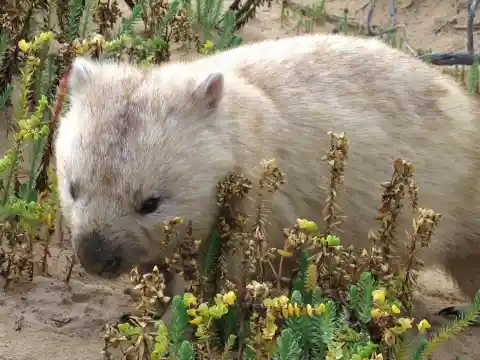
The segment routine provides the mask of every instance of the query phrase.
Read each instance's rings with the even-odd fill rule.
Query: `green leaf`
[[[184,305],[182,296],[176,294],[172,301],[172,311],[173,311],[171,323],[169,328],[170,332],[170,352],[175,355],[178,353],[183,341],[187,340],[186,335],[188,324],[188,316],[186,312],[186,308]]]
[[[281,331],[281,335],[277,340],[277,346],[276,353],[273,359],[280,360],[298,360],[302,352],[301,348],[298,343],[294,335],[294,331],[291,329],[285,329]]]
[[[192,344],[188,341],[183,341],[178,352],[177,359],[180,360],[194,360],[195,358],[194,350]]]
[[[374,281],[371,274],[368,272],[364,272],[361,277],[357,284],[362,293],[360,301],[358,305],[358,318],[363,324],[367,324],[371,319],[371,312],[373,304],[373,295],[372,293],[374,289]]]

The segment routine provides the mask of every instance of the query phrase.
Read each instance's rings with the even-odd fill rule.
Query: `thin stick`
[[[375,0],[371,0],[371,5],[368,13],[367,20],[367,30],[369,35],[374,35],[372,28],[372,24],[373,16],[376,4],[376,2]]]
[[[469,3],[468,10],[467,34],[467,50],[470,54],[474,52],[473,37],[473,24],[475,16],[475,13],[477,9],[479,4],[479,0],[469,0],[468,3]]]
[[[392,26],[396,26],[397,25],[396,12],[396,0],[388,0],[388,7],[389,11],[392,21]]]

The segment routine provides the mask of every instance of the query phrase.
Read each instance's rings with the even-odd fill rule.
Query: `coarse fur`
[[[421,205],[443,214],[431,248],[423,256],[428,265],[440,265],[451,274],[466,295],[473,297],[480,286],[480,211],[478,198],[479,160],[478,134],[479,103],[456,84],[428,65],[375,39],[315,34],[254,43],[186,63],[170,63],[163,66],[141,67],[126,63],[96,62],[80,58],[74,61],[70,77],[71,107],[60,123],[55,146],[61,204],[72,231],[73,247],[81,263],[89,272],[113,278],[136,264],[161,263],[177,244],[165,248],[159,243],[165,236],[156,226],[178,215],[193,220],[196,238],[207,239],[217,214],[215,186],[227,173],[240,170],[255,184],[260,173],[260,160],[274,158],[287,176],[287,181],[274,196],[267,232],[270,247],[283,247],[282,228],[291,226],[297,218],[307,218],[322,224],[321,211],[328,194],[323,189],[328,168],[322,158],[329,147],[328,131],[345,132],[351,142],[345,177],[345,194],[339,192],[339,203],[347,217],[339,234],[344,245],[368,246],[367,231],[376,226],[374,219],[381,200],[380,183],[390,179],[393,159],[402,157],[415,163]],[[398,236],[411,229],[412,215],[406,206],[399,224]],[[142,202],[152,197],[160,201],[154,213],[141,213]],[[231,261],[230,280],[239,281],[238,261]],[[245,199],[244,209],[250,213],[255,203]]]

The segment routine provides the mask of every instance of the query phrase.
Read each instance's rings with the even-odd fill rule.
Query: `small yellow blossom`
[[[307,313],[311,318],[313,315],[313,309],[311,305],[309,304],[307,304],[306,309]]]
[[[293,306],[290,302],[288,305],[288,312],[289,316],[293,316],[294,312]]]
[[[408,329],[412,328],[412,320],[408,318],[399,318],[398,321],[400,325],[406,329]]]
[[[184,293],[183,300],[184,304],[186,307],[195,306],[197,305],[197,299],[194,295],[190,293],[186,293],[185,295]]]
[[[21,51],[25,53],[27,53],[30,49],[32,45],[31,43],[27,42],[23,39],[19,41],[18,46]]]
[[[280,256],[285,257],[292,257],[293,255],[293,253],[282,249],[277,249],[277,253],[278,252]]]
[[[208,316],[209,312],[209,308],[207,304],[207,303],[204,302],[199,305],[197,309],[198,313],[202,316]]]
[[[194,316],[196,316],[196,309],[188,309],[186,312],[188,313],[186,314],[193,317]]]
[[[376,308],[371,310],[371,315],[373,319],[378,320],[383,314],[383,313],[380,309]]]
[[[212,41],[208,40],[207,40],[204,45],[205,50],[206,49],[209,49],[213,47],[213,45],[214,45]]]
[[[274,321],[269,321],[266,327],[262,329],[262,337],[267,340],[272,340],[275,335],[277,328],[278,328]]]
[[[301,309],[296,303],[294,306],[294,312],[297,317],[300,316]]]
[[[380,305],[382,305],[385,301],[385,290],[383,289],[378,289],[380,290],[376,290],[372,292],[374,302],[375,302]]]
[[[432,328],[431,327],[431,326],[427,320],[425,318],[418,323],[417,327],[420,333],[424,334],[426,329]]]
[[[284,295],[283,295],[278,298],[278,299],[280,306],[282,306],[286,305],[289,301],[288,297]]]
[[[315,307],[315,312],[318,314],[322,314],[324,313],[326,308],[325,309],[325,304],[322,303],[320,304],[319,305]]]
[[[209,40],[205,41],[205,42],[200,50],[200,53],[205,54],[207,54],[211,48],[213,48],[214,45],[212,41]]]
[[[223,300],[226,304],[231,305],[233,305],[234,304],[236,300],[236,296],[234,292],[233,291],[229,291],[225,296],[224,294]]]
[[[263,305],[268,308],[274,308],[278,307],[278,300],[277,298],[271,299],[273,298],[267,298],[263,300]]]
[[[297,223],[300,228],[301,229],[311,233],[318,233],[318,227],[315,222],[306,220],[307,219],[297,219]]]
[[[288,310],[288,306],[286,305],[283,307],[282,307],[281,311],[284,318],[288,318],[289,317]]]
[[[204,324],[200,324],[197,328],[197,329],[195,333],[195,337],[196,336],[200,338],[205,336],[207,330]]]
[[[400,310],[394,303],[391,307],[392,313],[397,314],[401,313],[400,312]]]
[[[411,325],[412,320],[407,318],[400,318],[396,321],[398,321],[399,325],[395,326],[396,327],[391,328],[391,331],[396,334],[399,335],[412,328],[412,323]]]
[[[42,43],[52,39],[54,38],[54,33],[50,31],[46,32],[44,32],[40,34],[38,38]]]
[[[198,316],[193,319],[189,321],[189,323],[195,325],[199,325],[202,321],[202,317],[200,316]]]

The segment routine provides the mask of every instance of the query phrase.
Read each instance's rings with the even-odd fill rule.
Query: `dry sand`
[[[32,283],[14,286],[5,293],[0,290],[0,360],[100,360],[103,343],[101,336],[104,324],[114,322],[123,314],[131,310],[132,306],[129,296],[124,295],[125,281],[111,282],[98,280],[87,275],[79,266],[75,267],[69,287],[63,282],[65,257],[69,250],[69,244],[62,244],[52,249],[50,265],[51,277],[35,277]],[[435,32],[445,21],[454,18],[458,8],[463,15],[458,17],[458,26],[465,25],[466,17],[465,3],[452,0],[397,0],[398,14],[398,23],[406,25],[409,44],[414,48],[431,48],[438,51],[451,51],[464,49],[466,42],[465,30],[454,30],[452,25],[445,26],[439,31]],[[254,41],[296,34],[299,18],[291,17],[281,25],[279,4],[274,2],[270,8],[264,7],[259,10],[256,18],[250,21],[240,33],[245,41]],[[465,301],[451,282],[441,273],[435,270],[427,270],[420,277],[420,296],[432,311],[454,304],[460,304]],[[474,359],[480,352],[480,329],[472,328],[455,340],[444,345],[435,356],[435,360],[453,360],[457,354],[462,359]],[[326,0],[327,13],[341,15],[343,9],[348,6],[350,16],[354,16],[365,0],[342,1]],[[390,22],[387,6],[387,0],[378,1],[373,23],[386,25]],[[314,31],[319,32],[332,31],[334,23],[317,24]],[[355,15],[364,23],[366,16],[366,9]],[[0,140],[0,149],[4,149],[6,144]],[[475,33],[475,41],[480,37]],[[127,9],[122,2],[122,9]],[[304,5],[310,4],[305,0]]]

